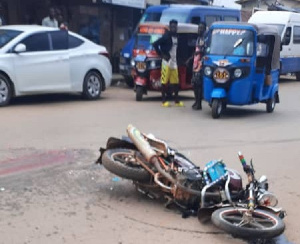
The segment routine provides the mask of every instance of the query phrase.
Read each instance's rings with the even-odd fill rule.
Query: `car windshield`
[[[249,56],[253,55],[253,41],[254,37],[253,32],[249,30],[235,29],[231,28],[225,29],[214,29],[211,34],[210,42],[207,49],[208,54],[217,55],[221,55],[228,56],[226,55],[237,56]]]
[[[0,48],[4,47],[4,46],[20,34],[23,32],[19,31],[5,29],[1,29],[0,32]]]
[[[182,10],[178,11],[179,10],[170,9],[166,9],[161,12],[151,12],[147,13],[147,12],[143,15],[140,21],[140,23],[151,21],[159,22],[168,24],[170,20],[174,19],[178,21],[179,23],[183,23],[187,22],[188,17],[190,12]]]
[[[161,34],[138,34],[137,37],[135,48],[138,49],[148,50],[152,50],[153,49],[152,44],[154,42],[162,36]]]
[[[162,14],[161,12],[151,12],[147,13],[147,11],[142,17],[140,21],[140,23],[142,23],[152,21],[159,22]]]

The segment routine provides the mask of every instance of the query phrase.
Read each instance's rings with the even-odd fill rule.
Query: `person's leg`
[[[198,99],[199,93],[199,89],[197,85],[195,84],[193,85],[194,97],[195,101],[193,105],[192,106],[193,109],[197,110],[199,98]]]
[[[193,106],[193,109],[197,110],[201,110],[202,108],[202,100],[203,92],[202,83],[202,79],[200,76],[197,78],[197,82],[196,80],[194,88],[196,103],[195,101],[195,106]]]
[[[170,69],[170,84],[171,84],[173,88],[174,94],[175,105],[178,106],[184,106],[184,104],[183,103],[179,101],[178,95],[179,91],[179,84],[178,69]]]
[[[161,80],[162,88],[161,86],[162,100],[162,106],[166,106],[165,107],[169,106],[169,102],[168,104],[166,97],[167,89],[168,80],[169,82],[170,71],[169,67],[166,61],[164,60],[162,60],[161,75]]]

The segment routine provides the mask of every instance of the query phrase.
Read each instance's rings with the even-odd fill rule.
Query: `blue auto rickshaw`
[[[248,105],[258,103],[265,103],[267,113],[273,112],[276,103],[279,103],[278,84],[280,64],[280,50],[281,46],[280,39],[277,28],[273,26],[256,24],[229,22],[217,22],[212,25],[209,30],[206,54],[203,59],[203,85],[204,99],[208,102],[212,109],[212,118],[219,118],[223,111],[225,110],[227,105]]]

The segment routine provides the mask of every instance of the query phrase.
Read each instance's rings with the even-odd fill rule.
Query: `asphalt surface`
[[[15,99],[10,106],[1,109],[0,148],[0,243],[157,243],[250,243],[233,237],[217,229],[211,224],[203,225],[195,218],[182,219],[179,211],[165,209],[162,202],[152,200],[138,193],[130,181],[120,179],[109,173],[101,166],[93,165],[99,155],[98,150],[100,146],[104,146],[108,137],[125,135],[127,125],[131,123],[144,132],[153,134],[168,141],[172,147],[177,148],[201,167],[209,160],[223,158],[228,167],[242,171],[237,155],[237,151],[242,151],[248,161],[252,158],[258,176],[264,174],[268,176],[271,190],[278,196],[279,203],[287,212],[285,234],[275,240],[259,243],[300,243],[300,233],[298,224],[300,217],[299,207],[300,199],[299,183],[300,133],[299,125],[300,119],[300,83],[292,79],[286,79],[280,83],[280,102],[272,114],[266,113],[264,104],[239,107],[229,107],[224,115],[218,120],[212,120],[210,107],[204,102],[202,111],[193,111],[191,107],[193,100],[192,92],[181,92],[181,98],[186,106],[181,108],[176,107],[164,108],[160,106],[160,97],[158,93],[151,93],[141,102],[136,102],[134,92],[118,82],[103,93],[100,100],[92,102],[84,101],[76,94],[33,96]]]

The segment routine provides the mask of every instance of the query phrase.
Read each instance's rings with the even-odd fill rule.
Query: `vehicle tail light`
[[[108,58],[109,60],[110,58],[110,56],[108,52],[104,51],[100,52],[99,51],[99,55],[102,55]]]

